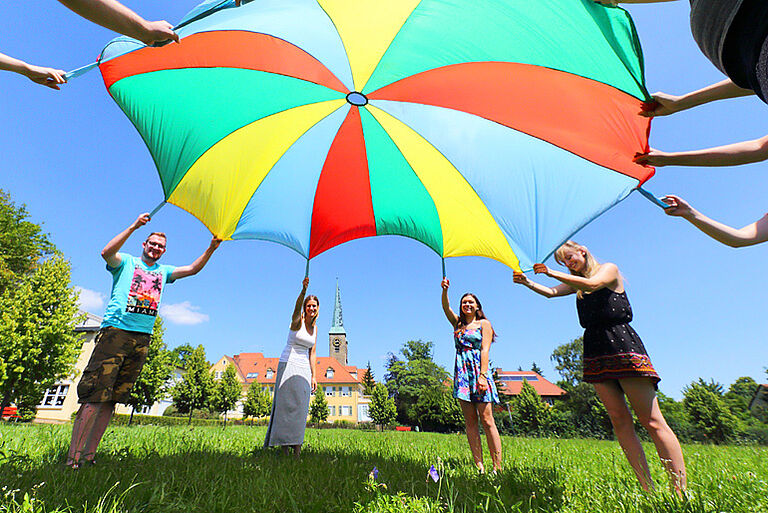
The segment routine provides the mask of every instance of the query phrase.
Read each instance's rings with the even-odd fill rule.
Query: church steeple
[[[338,277],[337,282],[333,315],[333,324],[329,332],[329,355],[344,365],[348,365],[348,347],[346,333],[343,325],[342,310]]]
[[[347,335],[343,326],[342,309],[339,286],[337,277],[337,279],[334,308],[333,313],[333,323],[331,329],[329,333],[332,334]]]

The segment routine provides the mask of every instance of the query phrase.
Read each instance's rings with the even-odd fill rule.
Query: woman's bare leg
[[[593,384],[599,398],[606,408],[618,441],[625,454],[643,489],[649,491],[653,489],[653,483],[643,448],[635,432],[633,418],[624,398],[624,392],[617,381],[611,380]]]
[[[502,466],[502,451],[500,437],[493,416],[493,403],[477,403],[476,408],[486,434],[489,451],[492,459],[494,471],[500,471]]]
[[[477,411],[474,404],[463,400],[459,400],[464,417],[467,437],[474,462],[478,469],[482,472],[484,472],[482,449],[482,445],[479,432],[478,419]]]
[[[647,430],[655,445],[659,456],[665,468],[670,475],[672,487],[679,497],[686,488],[686,472],[684,460],[680,444],[675,434],[667,424],[660,409],[652,381],[648,378],[620,379],[620,384],[640,422]]]

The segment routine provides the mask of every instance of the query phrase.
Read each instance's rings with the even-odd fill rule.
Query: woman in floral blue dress
[[[442,304],[446,317],[454,328],[454,338],[456,349],[453,396],[459,400],[464,417],[467,436],[474,461],[480,472],[484,472],[482,446],[479,430],[479,422],[482,423],[493,464],[493,472],[500,471],[502,464],[502,455],[500,439],[493,416],[493,403],[499,403],[499,398],[494,382],[489,373],[489,352],[491,343],[495,336],[492,325],[485,317],[480,302],[474,294],[468,293],[461,297],[459,316],[451,309],[448,297],[449,280],[445,277],[442,282]]]

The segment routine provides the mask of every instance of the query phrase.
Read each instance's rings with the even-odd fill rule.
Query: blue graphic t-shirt
[[[148,333],[152,332],[163,290],[166,283],[172,283],[171,275],[175,269],[175,266],[155,264],[149,267],[139,258],[123,253],[117,253],[121,260],[121,264],[114,268],[107,265],[107,270],[113,275],[113,282],[111,294],[101,327],[114,327],[129,331]]]

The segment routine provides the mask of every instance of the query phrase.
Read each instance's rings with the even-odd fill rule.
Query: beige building
[[[72,375],[56,384],[46,391],[41,402],[37,407],[35,422],[46,423],[61,423],[70,421],[79,407],[77,392],[77,385],[95,347],[95,338],[100,328],[102,318],[86,312],[86,320],[75,327],[75,332],[82,334],[83,345]],[[160,416],[171,403],[167,398],[156,403],[150,407],[146,407],[135,413]],[[125,414],[131,414],[131,407],[119,403],[116,408],[116,413]],[[181,372],[178,368],[174,373],[173,381],[181,378]]]

